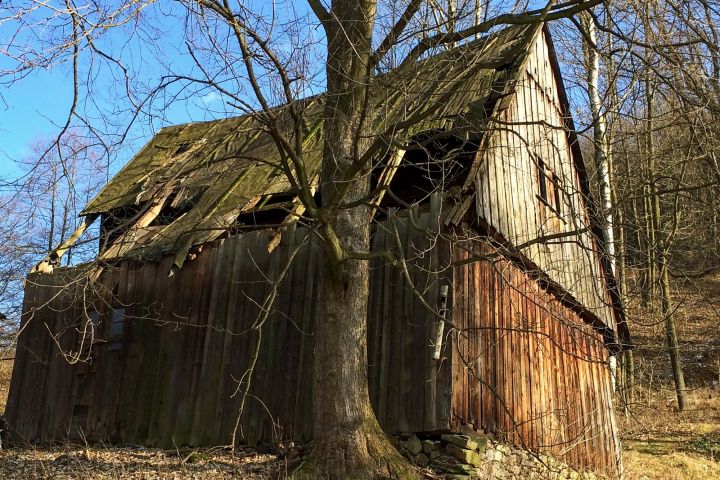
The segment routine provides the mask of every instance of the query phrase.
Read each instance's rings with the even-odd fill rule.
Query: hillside
[[[625,465],[628,480],[654,480],[720,478],[720,379],[720,323],[718,313],[720,309],[720,274],[688,282],[676,282],[675,298],[677,302],[676,318],[688,395],[687,410],[678,414],[662,325],[657,325],[658,314],[652,315],[635,302],[629,308],[633,338],[636,345],[635,357],[638,388],[628,416],[618,413],[625,453]]]

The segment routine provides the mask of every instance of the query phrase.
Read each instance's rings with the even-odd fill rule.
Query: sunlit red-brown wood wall
[[[466,264],[471,255],[466,248],[455,248],[453,259],[463,264],[454,270],[454,308],[452,317],[458,330],[453,357],[453,396],[452,413],[455,422],[498,434],[509,442],[559,457],[571,465],[616,475],[617,446],[607,349],[602,336],[556,296],[542,289],[537,281],[485,245],[476,244],[472,255],[485,258]]]

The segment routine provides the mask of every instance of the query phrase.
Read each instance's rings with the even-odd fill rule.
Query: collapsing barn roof
[[[181,267],[193,246],[210,242],[237,227],[239,218],[261,213],[281,202],[284,210],[291,212],[283,223],[302,214],[302,206],[281,167],[281,156],[260,112],[233,118],[164,128],[127,164],[83,211],[88,224],[103,213],[106,218],[125,217],[116,235],[110,237],[98,259],[103,260],[136,259],[156,259],[173,254],[175,267]],[[374,78],[371,89],[370,130],[375,135],[371,148],[375,164],[391,176],[395,170],[392,164],[380,166],[390,154],[408,144],[421,133],[443,131],[470,138],[477,143],[487,128],[487,121],[511,98],[522,68],[541,29],[541,25],[522,25],[512,27]],[[299,101],[297,106],[302,112],[302,160],[309,183],[316,186],[322,162],[324,95]],[[598,284],[603,290],[608,284],[618,318],[622,319],[622,311],[613,284],[612,272],[605,264],[605,279]],[[287,107],[281,106],[273,111],[286,130],[285,137],[293,141],[293,127]],[[584,168],[575,142],[575,167],[581,178],[583,195],[589,194]],[[82,232],[77,232],[49,256],[49,263],[63,253]],[[571,284],[562,288],[586,305]],[[464,184],[472,189],[474,164]],[[614,330],[616,321],[607,318],[600,322]],[[600,241],[602,232],[596,223],[591,227]]]
[[[145,225],[126,235],[104,254],[104,258],[154,258],[173,252],[179,265],[192,246],[213,240],[231,228],[240,214],[262,208],[265,201],[274,195],[292,193],[291,185],[280,169],[280,158],[276,147],[259,114],[206,122],[174,126],[162,129],[101,192],[83,211],[83,215],[102,213],[134,205],[146,205],[153,201],[166,203],[174,208],[186,207],[182,215],[167,225]],[[419,132],[442,129],[460,129],[466,132],[484,116],[486,106],[499,96],[516,76],[537,26],[522,26],[511,28],[394,71],[373,80],[376,84],[370,90],[372,97],[372,131],[378,134],[374,145],[380,157],[386,153],[391,142],[403,143]],[[304,125],[303,160],[310,182],[317,182],[322,156],[322,129],[323,95],[302,102]],[[292,126],[288,119],[287,137],[292,138]]]

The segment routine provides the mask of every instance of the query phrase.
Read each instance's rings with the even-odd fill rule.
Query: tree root
[[[293,480],[378,480],[383,479],[420,480],[423,476],[398,452],[373,418],[358,428],[343,431],[316,442],[312,450],[302,463],[290,476]]]

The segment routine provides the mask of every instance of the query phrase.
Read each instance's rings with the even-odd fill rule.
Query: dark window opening
[[[121,349],[123,340],[125,336],[127,323],[125,312],[125,308],[114,308],[110,311],[109,318],[109,325],[107,349],[109,351],[118,351]]]
[[[89,411],[89,405],[83,404],[74,404],[72,412],[72,416],[74,419],[78,417],[85,417],[88,415]]]
[[[538,172],[539,192],[540,198],[546,203],[548,203],[547,186],[547,173],[544,161],[539,158],[537,162],[538,168]]]
[[[542,159],[537,158],[536,162],[538,169],[538,197],[542,202],[559,216],[562,214],[562,184],[561,180]]]

